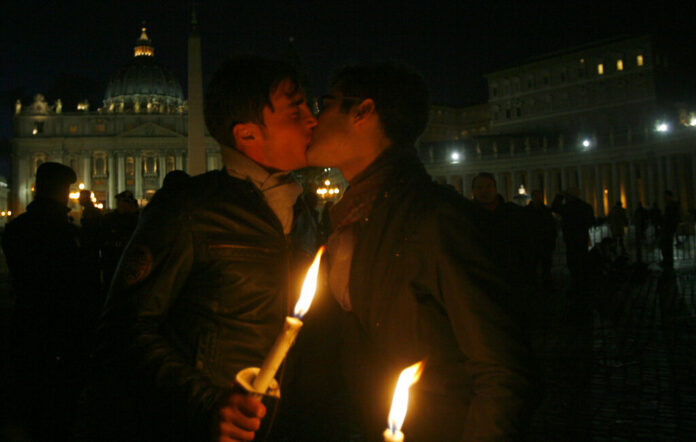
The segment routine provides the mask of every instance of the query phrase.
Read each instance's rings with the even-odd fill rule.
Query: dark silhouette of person
[[[548,206],[544,204],[543,194],[541,190],[534,190],[532,193],[532,199],[529,205],[525,209],[529,219],[532,252],[531,256],[533,273],[534,277],[540,276],[537,282],[543,287],[549,288],[551,284],[551,268],[553,252],[555,248],[557,235],[556,224],[551,210]]]
[[[472,181],[473,200],[476,206],[483,210],[476,213],[476,222],[481,231],[488,234],[491,251],[496,255],[496,262],[503,267],[504,271],[518,283],[525,282],[532,268],[530,263],[526,256],[532,246],[529,233],[529,221],[528,213],[518,204],[504,201],[503,197],[498,193],[496,180],[492,174],[487,172],[481,172],[474,177]]]
[[[100,309],[105,299],[105,292],[102,281],[101,268],[101,238],[103,214],[94,204],[92,200],[92,192],[89,190],[81,190],[78,201],[82,208],[82,214],[80,220],[80,243],[82,260],[81,273],[83,275],[84,283],[91,287],[88,291],[93,294],[95,300],[91,304],[95,309],[89,316],[95,324],[98,317]]]
[[[138,203],[131,191],[126,190],[116,195],[117,205],[117,209],[107,214],[103,217],[101,246],[102,254],[102,262],[104,286],[108,290],[117,266],[123,252],[126,246],[137,226],[139,215],[139,210]]]
[[[624,240],[626,227],[628,227],[628,218],[626,209],[622,205],[621,201],[617,201],[610,211],[608,217],[608,221],[612,235],[615,241],[615,247],[621,251],[621,253],[626,253]]]
[[[654,232],[654,236],[655,240],[659,240],[662,223],[662,213],[659,208],[657,202],[654,202],[649,212],[650,223],[652,224]]]
[[[7,381],[10,386],[10,407],[18,425],[26,430],[28,440],[68,440],[84,373],[83,369],[86,361],[89,332],[88,323],[89,299],[80,274],[79,229],[69,222],[67,203],[71,184],[77,180],[73,169],[58,163],[48,162],[40,165],[36,174],[34,199],[27,207],[27,211],[8,224],[2,238],[2,244],[12,280],[12,289],[16,298],[12,319],[9,352],[10,372]]]
[[[589,228],[594,224],[595,220],[592,207],[588,204],[580,199],[580,189],[576,188],[571,188],[567,191],[556,196],[552,204],[552,210],[560,215],[562,219],[561,225],[566,249],[567,265],[575,283],[580,283],[583,279],[583,273],[587,258],[589,243]]]
[[[673,255],[673,247],[674,239],[680,219],[680,212],[679,203],[673,199],[673,194],[669,189],[664,192],[665,209],[659,239],[659,243],[663,258],[661,264],[664,269],[672,269],[674,260]]]
[[[643,247],[646,237],[646,233],[650,218],[648,210],[644,208],[641,202],[639,202],[634,213],[635,236],[636,244],[636,260],[638,263],[642,263],[642,253]]]
[[[189,181],[191,177],[185,171],[181,170],[171,170],[164,178],[162,188],[167,188],[179,189],[184,187]]]

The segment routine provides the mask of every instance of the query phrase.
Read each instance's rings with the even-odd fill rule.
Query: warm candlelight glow
[[[418,381],[423,371],[425,364],[424,360],[417,363],[403,370],[400,375],[396,386],[388,419],[389,423],[389,430],[394,434],[400,430],[405,418],[408,405],[409,389],[414,383]]]
[[[302,286],[300,297],[295,306],[294,312],[294,316],[301,319],[306,314],[311,304],[315,294],[317,283],[319,266],[324,249],[324,245],[318,250],[313,262],[308,271]]]

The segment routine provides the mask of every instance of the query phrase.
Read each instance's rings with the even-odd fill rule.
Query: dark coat
[[[592,206],[578,198],[568,195],[558,195],[554,200],[552,204],[552,210],[560,215],[562,219],[561,225],[565,241],[567,245],[579,245],[586,248],[589,242],[589,229],[595,222]]]
[[[298,200],[293,231],[287,238],[279,221],[258,190],[249,182],[231,177],[223,170],[193,177],[183,189],[160,191],[143,212],[141,220],[118,268],[107,301],[96,356],[101,364],[92,392],[93,416],[102,432],[95,440],[200,440],[210,440],[210,429],[219,400],[229,394],[236,374],[245,367],[260,366],[281,328],[284,320],[299,293],[299,286],[316,247],[316,228],[302,200]],[[111,398],[119,403],[114,411],[108,402]]]
[[[508,288],[489,257],[480,233],[472,222],[473,204],[454,191],[433,182],[415,156],[405,155],[386,185],[368,219],[362,224],[354,251],[349,284],[353,311],[343,313],[344,367],[346,380],[362,412],[359,421],[368,440],[379,438],[386,425],[388,412],[397,378],[402,368],[428,357],[425,371],[420,381],[412,387],[408,413],[403,429],[408,440],[480,440],[490,438],[509,440],[521,433],[528,407],[532,361],[529,350],[517,326],[495,301],[507,296]]]
[[[69,210],[65,205],[48,198],[37,197],[18,218],[8,224],[1,240],[12,280],[12,286],[16,301],[12,320],[9,356],[11,371],[9,383],[15,391],[13,407],[29,415],[29,428],[44,434],[49,430],[54,440],[64,440],[69,430],[84,375],[90,332],[88,315],[91,305],[89,287],[82,278],[81,252],[78,246],[78,228],[70,223],[67,216]]]
[[[555,248],[557,232],[556,227],[556,222],[553,217],[552,210],[544,204],[538,205],[531,203],[524,208],[528,216],[530,243],[531,249],[537,254],[551,254]]]

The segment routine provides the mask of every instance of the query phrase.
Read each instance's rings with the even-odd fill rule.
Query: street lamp
[[[453,163],[457,163],[459,162],[461,157],[459,153],[460,152],[455,151],[453,152],[452,152],[450,156],[452,164]]]
[[[664,133],[669,131],[669,127],[668,123],[664,122],[658,122],[656,125],[655,130],[658,132],[660,132]]]

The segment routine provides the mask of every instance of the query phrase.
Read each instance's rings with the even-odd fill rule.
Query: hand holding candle
[[[425,365],[425,361],[421,361],[403,370],[400,375],[396,386],[388,419],[389,427],[383,432],[384,442],[404,442],[404,435],[400,430],[405,418],[408,405],[409,391],[410,386],[419,380]]]
[[[281,332],[263,363],[259,372],[253,382],[253,387],[256,392],[262,393],[266,392],[289,349],[292,345],[299,331],[303,324],[301,320],[308,310],[314,297],[316,289],[319,266],[324,248],[323,245],[318,251],[311,266],[308,271],[303,284],[300,297],[295,306],[295,309],[292,317],[286,317],[282,332]]]

